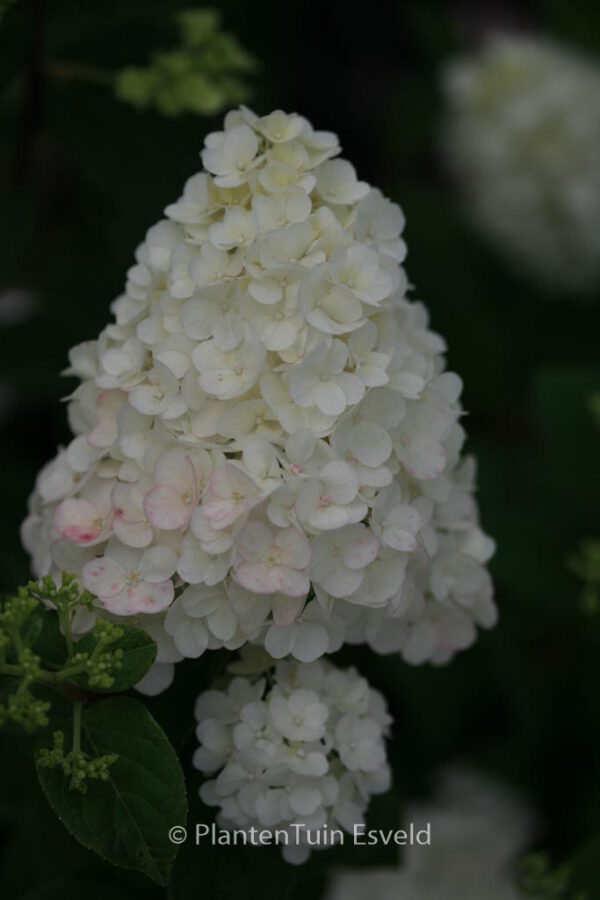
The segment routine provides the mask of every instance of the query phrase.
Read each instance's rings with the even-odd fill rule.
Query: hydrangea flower
[[[206,137],[203,164],[138,248],[122,294],[112,304],[114,318],[97,338],[71,350],[69,374],[81,379],[68,401],[73,440],[39,475],[22,536],[38,575],[68,566],[95,596],[98,612],[129,616],[159,640],[160,677],[145,683],[156,691],[179,658],[251,643],[308,663],[350,641],[366,642],[379,652],[400,652],[408,662],[443,662],[475,640],[477,626],[490,627],[496,619],[487,564],[493,547],[479,528],[472,466],[462,460],[461,379],[445,370],[443,340],[430,329],[425,306],[407,296],[402,210],[360,179],[350,163],[340,159],[337,136],[315,130],[302,116],[277,111],[262,119],[244,107],[226,115],[223,130]]]
[[[545,39],[505,34],[490,41],[479,54],[454,61],[442,74],[446,101],[445,153],[476,223],[489,236],[510,264],[528,274],[544,288],[589,291],[599,287],[600,267],[600,68],[593,62]]]
[[[154,546],[145,551],[129,547],[114,539],[109,542],[104,555],[90,560],[83,566],[81,574],[83,585],[97,596],[102,607],[115,615],[126,616],[141,612],[153,613],[162,611],[171,604],[174,596],[174,587],[171,578],[174,573],[177,558],[174,552],[167,547]]]
[[[199,791],[204,802],[219,809],[217,819],[222,827],[243,830],[258,828],[276,829],[290,835],[282,853],[288,861],[302,863],[310,853],[306,831],[314,845],[317,831],[324,835],[322,846],[327,846],[328,828],[350,830],[363,821],[369,795],[385,792],[390,784],[390,771],[386,759],[385,738],[391,721],[384,699],[353,669],[339,670],[330,663],[321,661],[308,664],[285,662],[277,664],[269,682],[264,678],[233,677],[225,691],[208,690],[199,696],[195,708],[199,746],[194,755],[194,765],[209,777]]]

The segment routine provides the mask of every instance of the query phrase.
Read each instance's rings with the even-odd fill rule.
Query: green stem
[[[4,663],[0,665],[0,675],[6,675],[19,678],[25,677],[25,672],[21,666],[13,664]],[[57,680],[54,674],[43,670],[36,676],[35,680],[47,684],[53,685],[57,683]]]
[[[72,678],[75,675],[85,672],[86,668],[85,663],[78,663],[63,669],[55,673],[52,673],[55,680],[59,683]]]
[[[85,696],[85,690],[76,684],[72,684],[62,679],[63,673],[54,673],[43,670],[38,673],[34,680],[39,683],[51,688],[71,700],[78,700]],[[0,675],[5,675],[17,678],[24,678],[25,674],[24,670],[19,665],[7,664],[0,664]],[[80,667],[73,666],[69,674],[72,675],[75,669]]]
[[[73,731],[72,750],[73,754],[79,754],[81,750],[81,728],[83,704],[81,701],[75,701],[73,705]]]

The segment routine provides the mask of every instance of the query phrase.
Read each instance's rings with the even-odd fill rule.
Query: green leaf
[[[156,643],[146,632],[131,625],[119,624],[119,628],[123,631],[123,635],[107,648],[112,652],[121,649],[123,653],[120,667],[112,670],[113,682],[109,688],[89,685],[87,674],[73,679],[92,692],[99,693],[107,692],[116,693],[130,689],[142,679],[156,659],[157,649]],[[76,646],[77,652],[93,652],[97,642],[97,637],[93,630],[80,640]]]
[[[115,865],[140,871],[159,884],[166,885],[177,847],[169,841],[168,831],[173,826],[187,822],[187,803],[183,773],[174,750],[163,732],[140,701],[127,697],[113,697],[84,708],[82,728],[82,748],[94,756],[116,753],[119,758],[110,768],[108,782],[91,782],[85,794],[71,790],[69,780],[59,768],[52,769],[36,766],[39,780],[50,804],[69,832],[84,846],[94,851]]]

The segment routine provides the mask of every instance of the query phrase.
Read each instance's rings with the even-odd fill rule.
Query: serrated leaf
[[[187,805],[184,778],[178,758],[164,733],[140,701],[127,697],[111,697],[84,708],[82,727],[82,749],[95,756],[117,753],[119,758],[110,768],[108,782],[89,781],[87,792],[83,794],[70,789],[70,781],[59,768],[46,768],[36,764],[39,780],[50,804],[69,832],[83,845],[115,865],[140,871],[159,884],[166,885],[178,847],[169,841],[168,831],[174,825],[187,823]]]

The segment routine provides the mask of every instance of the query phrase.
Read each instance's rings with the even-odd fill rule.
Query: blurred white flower
[[[516,886],[518,859],[533,837],[534,817],[523,801],[505,786],[473,773],[451,769],[442,773],[436,793],[429,802],[410,805],[403,810],[403,821],[414,824],[416,832],[430,825],[431,843],[425,846],[414,845],[404,847],[398,868],[387,867],[362,871],[344,871],[333,876],[327,895],[327,900],[361,900],[368,896],[376,896],[382,900],[516,900],[522,897]]]
[[[545,39],[514,35],[496,36],[477,56],[461,58],[447,67],[442,77],[446,97],[445,146],[447,160],[465,196],[470,215],[515,268],[524,270],[545,288],[592,292],[600,284],[600,66]]]

